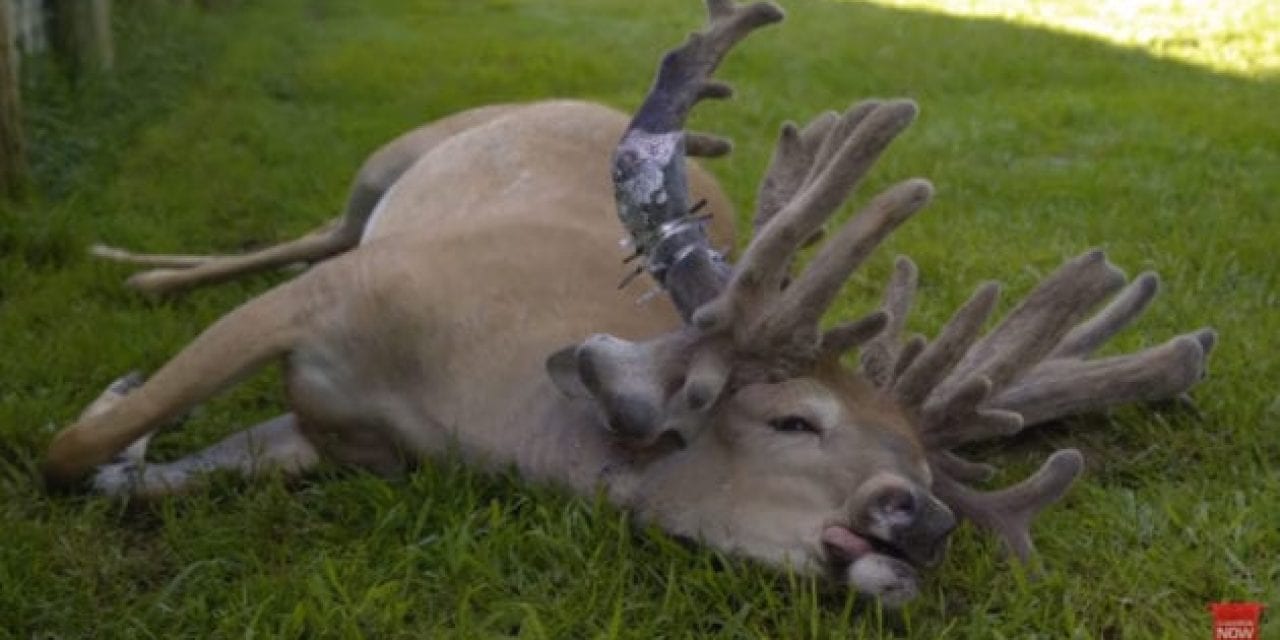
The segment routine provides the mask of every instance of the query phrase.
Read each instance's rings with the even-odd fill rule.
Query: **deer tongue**
[[[833,525],[823,529],[821,536],[821,541],[834,558],[851,562],[872,550],[872,546],[869,541],[846,527]]]

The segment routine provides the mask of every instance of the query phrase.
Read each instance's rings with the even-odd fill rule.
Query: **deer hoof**
[[[124,497],[130,495],[139,482],[142,466],[140,460],[125,460],[117,459],[117,461],[99,465],[92,479],[92,488],[95,493],[111,497]]]
[[[146,295],[161,296],[171,293],[181,288],[184,281],[183,269],[163,268],[157,268],[137,273],[129,277],[125,282],[126,286]]]
[[[136,484],[151,435],[147,434],[134,442],[121,452],[110,462],[98,466],[92,480],[93,490],[98,493],[111,496],[126,496]],[[127,395],[142,385],[146,378],[138,371],[132,371],[111,382],[97,399],[82,414],[86,417],[100,414],[108,410]]]

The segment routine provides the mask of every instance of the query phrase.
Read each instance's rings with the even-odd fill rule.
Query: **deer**
[[[932,183],[911,177],[873,196],[831,234],[822,231],[890,144],[917,117],[918,105],[907,99],[864,100],[804,124],[785,123],[758,189],[751,239],[733,259],[731,203],[709,172],[685,157],[723,155],[728,141],[684,129],[694,105],[733,93],[713,72],[731,49],[751,33],[784,18],[776,4],[706,0],[707,24],[663,57],[648,94],[632,117],[596,103],[562,100],[480,107],[416,129],[372,155],[355,181],[344,218],[313,235],[245,256],[152,256],[99,247],[98,254],[158,268],[131,281],[141,290],[172,291],[302,260],[313,266],[215,321],[150,377],[119,378],[52,440],[41,469],[50,486],[88,486],[106,495],[146,498],[186,492],[219,469],[248,477],[299,475],[327,460],[390,475],[452,455],[481,470],[515,469],[527,482],[555,484],[577,495],[599,496],[670,534],[737,557],[831,581],[895,608],[919,595],[922,576],[941,562],[951,533],[963,519],[996,535],[1015,562],[1033,558],[1032,520],[1066,493],[1085,467],[1078,449],[1056,450],[1031,476],[1001,489],[981,490],[996,468],[964,454],[966,445],[999,440],[1066,416],[1182,396],[1201,379],[1217,333],[1206,327],[1134,353],[1097,357],[1096,350],[1145,311],[1160,286],[1153,272],[1130,281],[1096,249],[1064,262],[996,323],[999,283],[983,282],[933,338],[903,335],[920,274],[914,261],[898,256],[881,300],[861,318],[822,324],[846,282],[884,239],[932,200]],[[253,371],[282,362],[288,412],[175,461],[146,462],[150,434]]]

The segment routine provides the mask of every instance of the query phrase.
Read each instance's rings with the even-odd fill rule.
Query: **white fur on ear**
[[[591,395],[581,380],[577,351],[580,345],[574,344],[558,350],[549,356],[545,363],[546,371],[555,385],[564,395],[574,398],[587,398]]]
[[[896,608],[916,598],[919,593],[919,578],[917,572],[907,563],[883,554],[873,552],[860,557],[848,568],[847,581],[860,592],[875,597],[886,607]]]

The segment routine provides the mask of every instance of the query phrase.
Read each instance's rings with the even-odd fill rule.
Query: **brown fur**
[[[699,539],[721,550],[831,576],[895,605],[917,593],[917,568],[936,563],[958,512],[997,532],[1019,558],[1031,554],[1031,518],[1062,495],[1084,466],[1079,451],[1057,451],[1032,478],[987,494],[962,485],[991,471],[954,455],[951,448],[1016,432],[1029,423],[1122,402],[1173,396],[1198,381],[1215,335],[1207,329],[1135,355],[1087,361],[1090,352],[1139,314],[1154,293],[1154,276],[1144,276],[1093,319],[1083,315],[1123,284],[1123,276],[1096,251],[1077,258],[1050,276],[988,335],[978,335],[996,291],[985,289],[931,345],[921,336],[900,340],[917,281],[915,264],[900,258],[882,310],[824,333],[819,322],[849,275],[890,232],[929,202],[933,188],[924,179],[907,180],[884,191],[833,235],[800,275],[789,268],[918,109],[910,100],[869,101],[784,131],[761,191],[755,236],[734,268],[714,248],[728,243],[729,202],[708,174],[684,164],[684,149],[725,150],[725,144],[681,131],[689,110],[698,100],[728,93],[710,74],[729,49],[751,31],[783,18],[772,4],[708,0],[709,26],[666,56],[649,97],[632,120],[600,105],[561,101],[477,109],[412,132],[375,154],[357,177],[344,219],[330,230],[240,258],[150,257],[168,269],[139,276],[161,292],[292,261],[333,257],[217,321],[139,389],[115,384],[51,444],[45,472],[53,482],[70,482],[97,468],[94,485],[108,493],[154,495],[183,490],[207,470],[302,472],[323,457],[388,473],[453,450],[478,467],[516,466],[530,480],[556,482],[586,496],[603,488],[613,501],[674,534]],[[291,412],[175,462],[147,465],[140,460],[147,436],[160,425],[271,360],[284,360]],[[644,302],[642,280],[621,288],[620,218],[641,265],[670,295]],[[839,355],[866,342],[861,371],[844,370]],[[692,213],[701,198],[717,216],[710,237]],[[103,249],[108,256],[145,262],[149,258]]]
[[[148,496],[184,490],[209,468],[234,468],[251,475],[274,469],[299,473],[323,456],[391,474],[406,463],[455,451],[479,467],[517,466],[531,480],[556,482],[588,496],[603,485],[614,500],[675,533],[771,562],[824,571],[830,562],[820,540],[823,526],[854,521],[875,505],[871,496],[854,501],[851,493],[874,475],[927,500],[928,472],[909,426],[866,386],[831,368],[820,376],[774,384],[757,383],[719,401],[709,432],[683,446],[639,454],[615,443],[590,401],[562,396],[543,371],[543,361],[557,348],[601,331],[638,340],[679,328],[679,317],[663,297],[637,304],[646,287],[640,280],[619,291],[621,230],[613,216],[607,159],[627,120],[621,113],[586,103],[562,101],[507,108],[500,115],[436,141],[389,189],[356,246],[235,310],[204,333],[142,386],[66,429],[52,443],[45,469],[51,480],[68,482],[102,464],[95,481],[100,490]],[[142,465],[136,459],[108,464],[113,455],[259,365],[284,358],[291,414],[234,436],[205,452],[176,462]],[[716,242],[727,243],[728,200],[707,174],[694,167],[689,175],[694,198],[706,198],[717,217]],[[859,587],[892,598],[914,592],[915,572],[904,564]],[[823,427],[824,437],[774,431],[769,421],[799,412]]]

